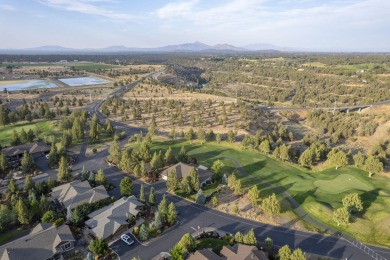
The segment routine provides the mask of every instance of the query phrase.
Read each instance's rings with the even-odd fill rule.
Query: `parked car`
[[[135,242],[134,241],[128,234],[122,234],[121,236],[121,240],[126,243],[126,244],[130,246],[131,245]]]

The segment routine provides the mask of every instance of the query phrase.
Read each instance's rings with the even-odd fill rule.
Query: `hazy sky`
[[[227,43],[239,46],[255,43],[267,43],[281,46],[303,48],[314,50],[339,50],[390,51],[390,0],[235,0],[192,0],[188,1],[174,0],[0,0],[0,48],[22,48],[46,45],[58,45],[75,48],[102,47],[113,45],[124,45],[130,47],[150,47],[198,41],[208,44]]]

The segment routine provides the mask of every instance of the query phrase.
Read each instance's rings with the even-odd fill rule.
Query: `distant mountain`
[[[277,51],[276,46],[269,44],[259,44],[247,45],[247,47],[238,47],[227,44],[208,45],[198,41],[191,43],[187,43],[175,45],[170,45],[153,48],[130,48],[122,45],[118,45],[101,48],[95,48],[75,49],[54,45],[50,45],[33,48],[23,49],[0,49],[0,53],[7,54],[70,54],[75,53],[79,54],[104,53],[135,53],[133,52],[142,53],[151,53],[155,52],[157,53],[180,52],[236,52],[259,51],[264,51],[268,52]]]
[[[74,49],[62,47],[63,46],[53,45],[45,45],[47,46],[42,46],[33,48],[29,48],[25,50],[36,51],[61,51],[59,52],[73,51]]]
[[[223,50],[240,51],[246,51],[249,49],[242,48],[227,44],[216,44],[218,45],[214,45],[213,48],[215,50]]]

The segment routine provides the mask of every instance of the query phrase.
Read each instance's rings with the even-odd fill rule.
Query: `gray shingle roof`
[[[193,254],[189,256],[188,260],[225,260],[226,258],[227,257],[223,257],[219,256],[210,249],[200,249],[202,250],[198,250]]]
[[[3,154],[6,156],[14,156],[19,155],[24,153],[24,151],[28,151],[31,155],[32,154],[40,152],[49,152],[50,150],[50,146],[43,142],[37,142],[33,143],[29,143],[21,145],[15,146],[10,147],[2,149]]]
[[[81,182],[80,179],[54,188],[52,189],[51,195],[52,199],[57,199],[66,208],[70,207],[70,209],[74,209],[77,206],[86,203],[92,203],[97,202],[104,199],[109,198],[109,196],[107,192],[103,186],[99,186],[92,189],[88,181]]]
[[[66,242],[75,241],[75,240],[68,226],[65,225],[57,227],[49,225],[43,224],[38,224],[32,231],[30,234],[0,247],[0,260],[22,260],[26,259],[31,260],[38,260],[47,259],[51,257],[55,254],[60,252],[63,250],[59,246],[61,243]]]
[[[126,198],[124,197],[112,204],[95,211],[88,215],[90,219],[84,223],[89,227],[90,227],[91,231],[96,237],[105,239],[114,234],[121,226],[129,224],[126,220],[132,216],[136,216],[141,210],[140,208],[144,206],[144,203],[139,202],[135,196],[131,196]]]
[[[195,167],[181,162],[178,163],[168,168],[161,172],[161,175],[164,176],[168,176],[168,175],[172,170],[177,173],[176,174],[178,179],[181,179],[187,176],[189,176],[190,172],[192,169],[196,169]],[[212,175],[212,172],[204,170],[198,169],[197,170],[200,182],[202,182],[208,178]]]

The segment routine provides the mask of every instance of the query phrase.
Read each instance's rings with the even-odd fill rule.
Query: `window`
[[[62,246],[62,247],[64,251],[70,250],[72,247],[72,243],[70,242],[67,243]]]

